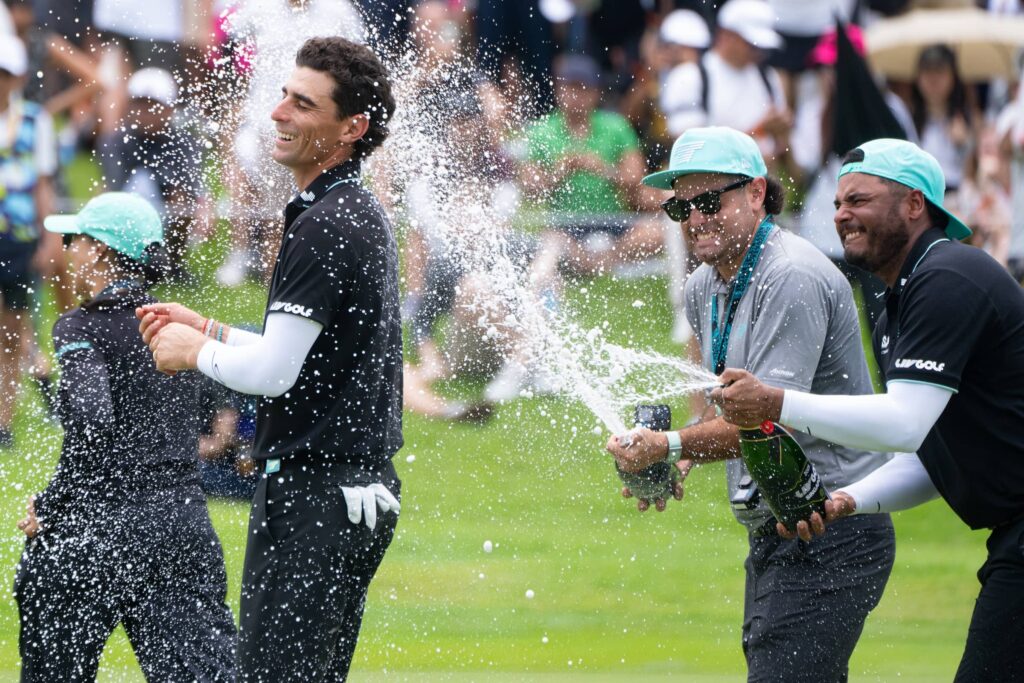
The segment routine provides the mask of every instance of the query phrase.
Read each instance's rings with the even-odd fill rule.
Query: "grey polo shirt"
[[[811,242],[776,227],[769,235],[763,253],[753,273],[750,286],[737,307],[727,353],[727,367],[746,369],[768,385],[818,394],[873,394],[861,339],[858,315],[849,283],[840,272]],[[794,435],[830,490],[857,481],[889,459],[890,454],[880,454],[842,447],[799,433]],[[711,369],[711,297],[718,297],[719,325],[724,323],[728,285],[713,267],[703,263],[686,282],[687,316],[701,346],[703,365]],[[763,500],[755,510],[734,511],[739,521],[750,528],[759,527],[771,515]],[[728,491],[733,492],[747,471],[740,458],[726,462]]]

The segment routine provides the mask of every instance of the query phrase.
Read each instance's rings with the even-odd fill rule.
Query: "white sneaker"
[[[495,403],[511,401],[519,397],[526,384],[527,370],[522,364],[516,361],[508,360],[502,367],[497,374],[485,388],[484,393],[485,400]]]
[[[229,287],[235,287],[241,285],[245,278],[247,271],[247,258],[245,252],[240,250],[232,250],[216,272],[216,279],[221,285]]]

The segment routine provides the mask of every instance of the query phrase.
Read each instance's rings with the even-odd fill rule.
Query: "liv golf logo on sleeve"
[[[944,371],[945,363],[937,363],[931,360],[905,359],[897,359],[894,366],[899,369],[904,369],[913,368],[921,370],[926,370],[938,372]]]
[[[278,301],[271,304],[270,309],[271,312],[280,311],[308,318],[312,316],[312,309],[299,305]]]

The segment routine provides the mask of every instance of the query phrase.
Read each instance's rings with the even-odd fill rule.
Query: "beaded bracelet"
[[[204,336],[209,337],[211,335],[215,321],[211,318],[208,318],[204,324],[202,332]]]
[[[216,339],[217,342],[223,342],[224,327],[226,327],[222,324],[219,324],[219,326]]]

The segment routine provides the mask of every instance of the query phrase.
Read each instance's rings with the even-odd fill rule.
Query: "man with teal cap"
[[[848,261],[876,273],[888,286],[886,308],[874,332],[874,348],[887,388],[880,395],[828,396],[767,386],[745,371],[730,369],[720,375],[726,387],[715,394],[731,423],[748,426],[768,418],[845,446],[894,450],[902,453],[861,481],[834,493],[824,521],[817,513],[791,531],[806,541],[825,532],[825,524],[853,514],[903,510],[940,495],[972,529],[991,528],[987,560],[978,573],[981,586],[956,681],[1017,681],[1024,670],[1024,476],[1024,293],[1010,275],[985,252],[958,242],[971,233],[959,219],[941,206],[945,183],[937,160],[910,142],[882,139],[866,143],[846,154],[840,175],[834,220]]]
[[[703,365],[719,374],[728,366],[744,368],[774,387],[829,393],[871,392],[871,383],[860,339],[859,323],[850,285],[836,267],[810,243],[774,224],[785,200],[781,185],[769,175],[757,144],[750,136],[727,127],[691,128],[674,143],[668,170],[646,177],[646,184],[675,192],[662,206],[672,219],[679,222],[690,250],[702,263],[686,284],[687,315],[701,348]],[[810,546],[778,536],[774,519],[740,459],[738,429],[708,410],[699,422],[678,431],[637,430],[626,448],[614,436],[607,445],[622,469],[630,473],[667,459],[685,474],[692,464],[725,459],[728,489],[736,518],[748,531],[749,549],[742,640],[750,681],[846,681],[850,658],[868,614],[879,601],[894,561],[894,531],[887,515],[847,519],[824,543]],[[829,490],[863,477],[886,462],[889,455],[842,447],[802,434],[798,439]]]

